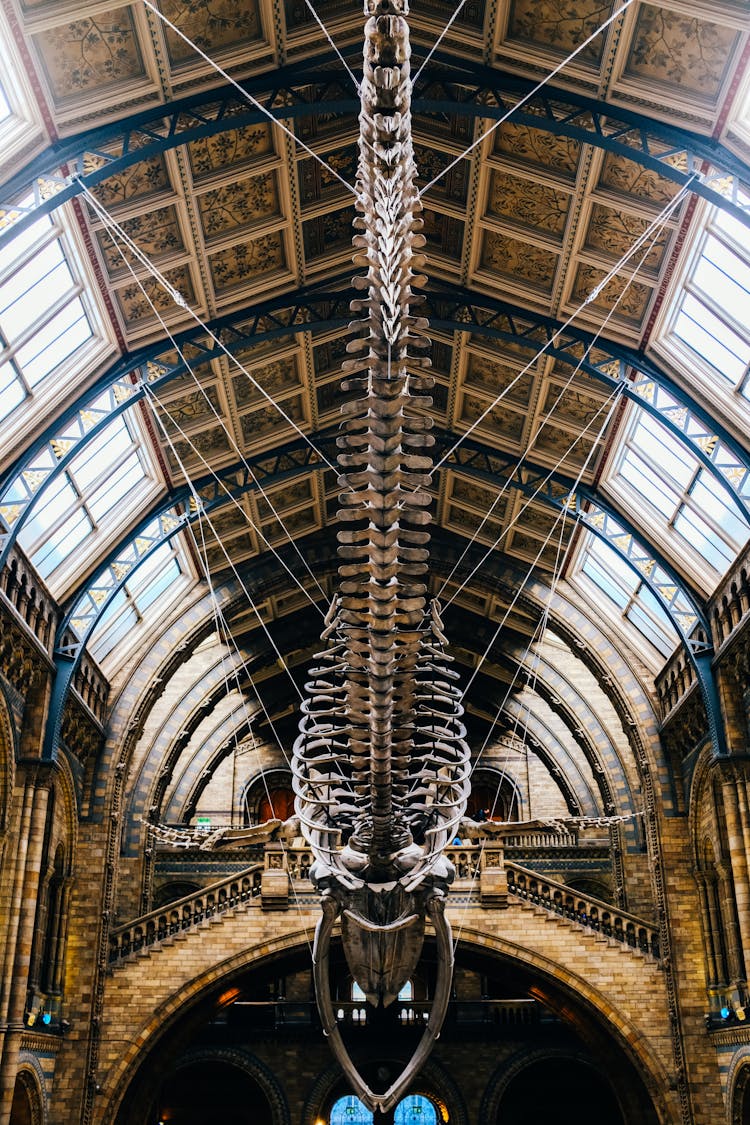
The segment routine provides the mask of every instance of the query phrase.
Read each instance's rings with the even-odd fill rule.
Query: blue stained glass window
[[[330,1125],[373,1125],[374,1119],[373,1113],[366,1108],[359,1098],[353,1095],[346,1095],[335,1102],[330,1115]]]
[[[395,1125],[437,1125],[438,1119],[436,1110],[431,1101],[422,1095],[411,1095],[401,1101],[396,1108],[394,1117]]]

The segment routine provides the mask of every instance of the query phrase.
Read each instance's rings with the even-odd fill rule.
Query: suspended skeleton
[[[353,284],[367,293],[352,303],[358,337],[350,342],[343,389],[356,394],[342,409],[339,462],[342,506],[338,539],[340,588],[326,621],[325,646],[311,670],[292,762],[297,814],[315,859],[310,875],[322,895],[322,916],[315,937],[314,970],[317,1000],[325,1034],[355,1091],[370,1109],[386,1111],[397,1102],[422,1065],[441,1029],[450,993],[453,953],[450,929],[444,914],[445,893],[454,873],[442,850],[453,840],[466,805],[469,771],[463,712],[436,605],[426,599],[432,437],[427,410],[433,379],[426,373],[427,321],[411,312],[421,299],[412,292],[424,284],[421,222],[411,135],[408,0],[365,0],[364,76],[362,81],[354,263],[368,271]],[[329,957],[332,932],[340,916],[343,947],[350,971],[372,1005],[389,1005],[412,974],[420,957],[427,918],[434,926],[438,957],[438,977],[431,1012],[416,1052],[398,1079],[383,1093],[373,1093],[351,1060],[337,1024],[330,992]]]

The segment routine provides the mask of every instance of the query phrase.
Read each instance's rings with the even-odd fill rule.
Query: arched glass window
[[[438,1119],[436,1109],[430,1100],[422,1095],[410,1095],[401,1101],[396,1108],[394,1117],[395,1125],[437,1125]]]
[[[329,1119],[330,1125],[373,1125],[374,1119],[373,1113],[365,1107],[363,1103],[355,1095],[347,1095],[338,1099],[333,1105]]]

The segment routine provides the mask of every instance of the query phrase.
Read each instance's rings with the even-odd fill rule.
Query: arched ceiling
[[[247,583],[226,622],[212,621],[211,598],[176,667],[186,668],[212,628],[227,652],[185,686],[172,676],[162,724],[143,746],[130,783],[142,810],[192,796],[248,725],[240,694],[258,711],[255,690],[287,745],[295,726],[295,691],[320,634],[322,608],[335,587],[336,479],[331,468],[350,290],[352,202],[357,127],[350,81],[302,1],[249,0],[239,10],[225,0],[163,1],[163,14],[223,68],[221,75],[141,2],[78,12],[66,0],[28,1],[9,13],[7,52],[26,83],[27,136],[14,142],[3,178],[0,247],[28,206],[62,223],[102,342],[96,362],[20,404],[6,427],[0,509],[6,546],[42,506],[75,459],[119,415],[127,419],[152,483],[136,506],[119,501],[67,565],[47,577],[71,627],[61,639],[59,686],[104,609],[123,597],[138,561],[168,541],[183,572],[185,604],[197,604],[207,584]],[[548,765],[568,760],[566,801],[602,812],[631,806],[637,775],[605,652],[618,654],[646,693],[664,655],[575,577],[590,533],[604,536],[674,616],[673,644],[698,630],[713,576],[609,485],[638,412],[658,418],[744,515],[748,509],[748,410],[742,397],[735,412],[654,347],[676,279],[684,274],[710,201],[720,197],[739,224],[748,223],[740,182],[749,182],[743,136],[732,123],[748,55],[748,10],[740,1],[653,4],[636,1],[554,78],[554,89],[535,96],[469,153],[466,148],[609,17],[616,6],[596,0],[504,0],[490,7],[467,0],[418,84],[413,132],[422,185],[459,159],[424,196],[438,455],[447,459],[434,476],[433,592],[451,600],[445,622],[463,678],[474,677],[467,699],[470,728],[479,743],[494,724],[513,730],[525,705],[539,746],[563,738]],[[357,3],[318,0],[315,9],[355,69],[362,19]],[[453,13],[452,3],[414,1],[412,13],[415,71]],[[154,654],[180,617],[175,603],[146,617],[138,635]],[[102,663],[120,687],[138,663],[126,632]],[[565,652],[533,656],[535,629],[548,616]],[[590,632],[580,634],[550,609],[560,599],[579,610]],[[287,131],[245,102],[227,79],[244,83]],[[585,674],[601,683],[613,714],[585,699]],[[561,693],[565,666],[577,668],[583,688]]]

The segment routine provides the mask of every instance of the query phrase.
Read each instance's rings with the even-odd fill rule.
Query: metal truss
[[[262,485],[266,487],[324,466],[320,455],[335,457],[337,429],[313,435],[313,448],[301,438],[252,460],[248,466],[233,466],[181,488],[159,501],[67,603],[54,655],[57,670],[52,703],[54,719],[49,723],[49,742],[45,752],[53,756],[66,695],[86,645],[103,613],[138,569],[161,546],[191,524]],[[726,753],[716,687],[711,666],[712,652],[709,623],[699,599],[660,553],[644,540],[629,519],[590,489],[548,469],[497,451],[469,437],[447,456],[446,464],[457,470],[500,486],[505,483],[586,528],[603,541],[631,568],[666,611],[694,666],[700,684],[717,753]],[[459,435],[446,431],[436,431],[436,459],[451,450]]]
[[[80,133],[52,144],[0,187],[0,249],[43,214],[50,214],[64,203],[132,165],[201,138],[267,121],[267,114],[285,122],[319,114],[342,115],[359,113],[359,104],[337,70],[326,71],[338,61],[326,54],[244,82],[244,87],[264,107],[265,113],[255,108],[229,85],[183,98]],[[621,155],[653,171],[722,208],[750,227],[750,170],[745,163],[717,141],[628,110],[554,87],[543,87],[513,114],[514,122],[564,136]],[[413,113],[448,114],[496,121],[534,88],[531,81],[468,61],[458,63],[448,55],[437,53],[416,83],[412,103]]]
[[[658,420],[679,439],[722,486],[744,519],[750,522],[750,454],[687,393],[643,355],[624,346],[592,337],[591,333],[568,326],[562,333],[556,320],[453,286],[449,292],[427,291],[425,308],[434,329],[446,332],[462,331],[528,349],[530,358],[540,349],[603,383],[609,390],[620,386],[624,395]],[[175,335],[177,346],[187,359],[177,358],[171,341],[160,341],[119,360],[37,437],[19,460],[0,478],[0,567],[4,566],[17,537],[45,490],[69,466],[77,454],[119,415],[185,372],[188,362],[192,370],[225,354],[204,328],[198,326]],[[310,287],[214,320],[208,326],[226,348],[239,350],[298,332],[328,331],[348,326],[350,291]],[[344,285],[349,278],[340,278],[332,284]]]

